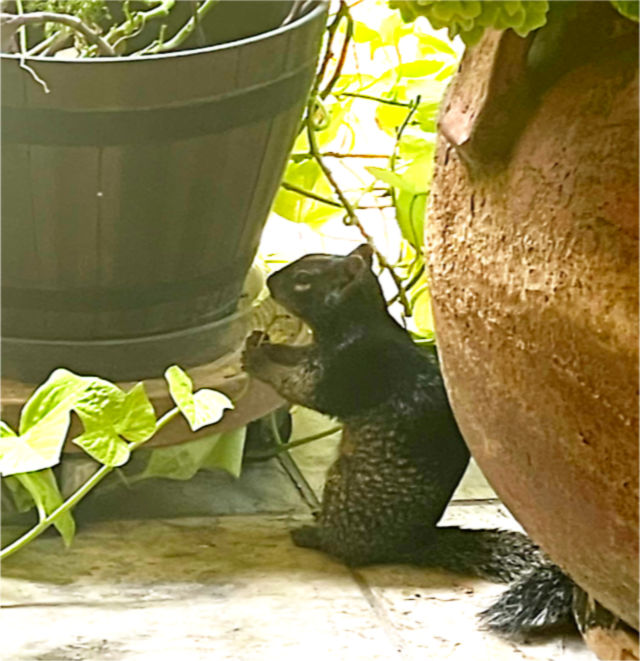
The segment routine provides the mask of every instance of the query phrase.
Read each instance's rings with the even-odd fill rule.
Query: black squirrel
[[[270,276],[267,282],[272,297],[311,328],[314,342],[303,347],[269,343],[267,336],[257,331],[248,337],[242,360],[247,373],[273,386],[285,399],[337,418],[344,424],[338,458],[328,471],[317,524],[296,529],[291,534],[296,545],[322,550],[351,566],[393,562],[435,567],[512,584],[492,606],[479,615],[485,627],[504,634],[543,631],[570,623],[574,583],[523,534],[510,531],[436,527],[469,462],[469,453],[450,408],[437,361],[418,348],[409,335],[389,314],[380,286],[371,268],[373,251],[365,244],[346,256],[314,254],[303,257]]]

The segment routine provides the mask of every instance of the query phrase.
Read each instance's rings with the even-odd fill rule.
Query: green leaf
[[[21,436],[48,414],[57,409],[69,411],[80,398],[95,379],[88,377],[82,377],[64,369],[56,369],[42,385],[38,387],[23,407],[21,413],[19,432]]]
[[[344,213],[342,208],[320,202],[298,193],[280,188],[273,205],[273,211],[284,218],[292,222],[301,223],[314,227],[321,225],[331,218]],[[283,180],[304,190],[329,199],[333,199],[333,190],[315,160],[307,159],[298,163],[290,162],[287,167]]]
[[[434,144],[433,140],[428,140],[422,137],[411,135],[405,133],[402,137],[399,146],[399,154],[403,160],[413,160],[426,154],[433,154],[434,148]]]
[[[435,132],[437,127],[436,125],[438,112],[440,103],[439,101],[429,101],[427,102],[420,103],[416,111],[415,117],[418,122],[421,129],[426,132]]]
[[[148,463],[140,478],[158,477],[179,480],[186,480],[192,478],[199,469],[223,469],[238,478],[240,474],[246,431],[246,426],[222,434],[218,434],[164,448],[154,448],[150,454]]]
[[[160,448],[155,448],[151,451],[147,465],[139,478],[148,478],[155,477],[179,480],[187,480],[194,476],[198,470],[203,467],[209,454],[221,435],[215,435],[205,438]]]
[[[36,504],[41,520],[50,514],[62,504],[63,500],[54,473],[50,468],[36,472],[16,474],[16,478],[29,493]],[[70,545],[75,533],[75,522],[70,512],[66,512],[56,518],[53,523],[61,535],[67,547]]]
[[[409,242],[412,246],[418,250],[422,248],[423,244],[424,230],[424,221],[426,210],[426,205],[427,193],[421,193],[415,195],[405,191],[400,191],[396,197],[396,218],[403,238]]]
[[[438,72],[443,67],[444,63],[440,61],[423,59],[410,62],[401,63],[397,68],[398,75],[402,77],[413,78],[422,78]]]
[[[392,136],[395,136],[396,130],[404,121],[408,112],[408,108],[394,105],[380,103],[376,109],[375,114],[376,121],[380,129]]]
[[[189,415],[185,412],[188,411],[192,414],[194,409],[193,398],[193,383],[189,376],[177,365],[173,365],[166,370],[164,376],[167,382],[172,399],[184,415]]]
[[[61,404],[43,417],[39,417],[38,421],[19,437],[8,434],[9,429],[3,426],[3,435],[0,441],[0,473],[5,476],[21,473],[36,471],[56,465],[59,461],[61,452],[69,426],[70,418],[70,412],[66,404]]]
[[[434,163],[433,158],[435,146],[433,142],[428,142],[423,153],[412,161],[408,165],[402,172],[402,178],[406,183],[407,191],[412,189],[418,194],[429,192],[432,176]]]
[[[412,33],[412,27],[404,24],[400,16],[396,14],[391,14],[383,20],[380,24],[378,31],[382,40],[385,45],[395,46],[402,37]]]
[[[114,428],[122,418],[125,399],[125,393],[111,382],[95,378],[83,395],[73,407],[81,419],[86,431],[100,430],[106,428]]]
[[[389,170],[372,166],[367,166],[366,169],[371,174],[379,180],[403,191],[405,191],[414,195],[420,192],[413,183],[397,173]]]
[[[210,469],[223,469],[238,479],[239,475],[240,477],[246,432],[246,427],[243,427],[227,432],[219,436],[217,443],[214,444],[204,463],[204,467]]]
[[[440,52],[457,58],[457,53],[447,42],[431,34],[415,31],[414,33],[418,40],[418,49],[421,54],[426,55],[432,54],[436,52]]]
[[[364,23],[359,21],[355,21],[353,27],[353,33],[352,38],[355,43],[369,43],[370,47],[370,52],[372,56],[377,49],[383,46],[383,42],[379,32],[371,28]]]
[[[431,305],[431,299],[428,287],[425,287],[415,303],[413,309],[413,319],[418,329],[421,334],[427,336],[434,333],[434,323]]]
[[[116,424],[116,431],[129,441],[138,443],[146,441],[153,436],[155,432],[156,422],[156,417],[154,409],[145,391],[144,385],[141,381],[133,387],[125,396],[120,419]]]
[[[92,457],[104,465],[113,467],[120,466],[127,462],[130,456],[130,450],[127,442],[118,436],[113,429],[109,427],[88,431],[73,439],[73,443],[79,446]]]
[[[193,399],[195,406],[195,410],[193,420],[189,420],[192,430],[195,431],[205,426],[213,424],[219,421],[223,417],[225,409],[232,409],[234,406],[230,399],[224,394],[214,390],[208,389],[200,389],[194,394]]]
[[[0,438],[16,437],[17,435],[15,431],[6,423],[0,420]]]
[[[209,389],[202,389],[194,394],[192,382],[188,375],[180,368],[175,365],[166,370],[165,377],[168,383],[171,396],[178,407],[187,420],[192,430],[195,431],[205,426],[217,422],[222,418],[225,409],[233,409],[233,404],[225,394]]]
[[[640,3],[636,0],[610,0],[619,13],[628,18],[637,22],[639,21],[639,7]]]
[[[6,485],[11,494],[12,499],[16,510],[20,513],[26,512],[35,507],[35,502],[33,498],[30,494],[17,478],[15,475],[2,478],[2,483]]]

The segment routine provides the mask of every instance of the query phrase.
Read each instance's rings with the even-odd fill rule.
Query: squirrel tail
[[[518,532],[495,529],[464,529],[457,527],[437,527],[428,531],[428,541],[419,547],[407,553],[406,561],[424,566],[438,567],[461,574],[474,575],[494,582],[507,583],[516,580],[534,568],[550,564],[543,552],[525,535]]]
[[[511,531],[484,529],[477,530],[452,527],[437,527],[431,534],[430,542],[412,551],[407,561],[425,566],[438,567],[462,574],[475,575],[494,582],[512,583],[494,604],[480,614],[481,624],[486,628],[503,635],[549,631],[572,623],[573,582],[524,534]]]
[[[524,633],[545,632],[562,628],[575,627],[573,616],[573,603],[574,585],[570,578],[554,565],[534,569],[510,586],[495,603],[479,614],[481,625],[488,629],[506,636],[511,636]]]

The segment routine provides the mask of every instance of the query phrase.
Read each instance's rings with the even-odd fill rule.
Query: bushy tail
[[[525,633],[546,632],[556,628],[575,627],[575,622],[572,613],[574,583],[555,564],[534,569],[510,586],[495,603],[479,615],[481,623],[484,627],[500,634],[509,636]]]
[[[457,573],[479,576],[491,581],[506,583],[516,580],[536,567],[549,565],[549,561],[540,549],[523,533],[493,529],[464,529],[456,527],[438,527],[429,531],[429,540],[406,554],[406,562],[419,565],[443,568]]]
[[[452,527],[439,527],[430,533],[430,542],[408,553],[405,561],[426,566],[438,567],[459,573],[478,576],[496,582],[513,583],[493,605],[480,614],[481,623],[486,628],[504,635],[523,633],[543,632],[572,623],[573,582],[557,566],[553,565],[543,552],[527,536],[517,532],[485,529],[477,530]]]

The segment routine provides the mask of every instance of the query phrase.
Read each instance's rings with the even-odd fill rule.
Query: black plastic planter
[[[216,6],[202,26],[212,46],[135,59],[56,60],[30,57],[29,62],[52,91],[48,94],[20,67],[17,56],[2,55],[2,376],[37,382],[58,365],[115,379],[143,378],[158,375],[169,364],[193,365],[213,360],[230,347],[213,332],[235,309],[293,141],[313,76],[326,16],[326,6],[323,2],[286,27],[277,27],[290,9],[291,2],[228,2]]]

